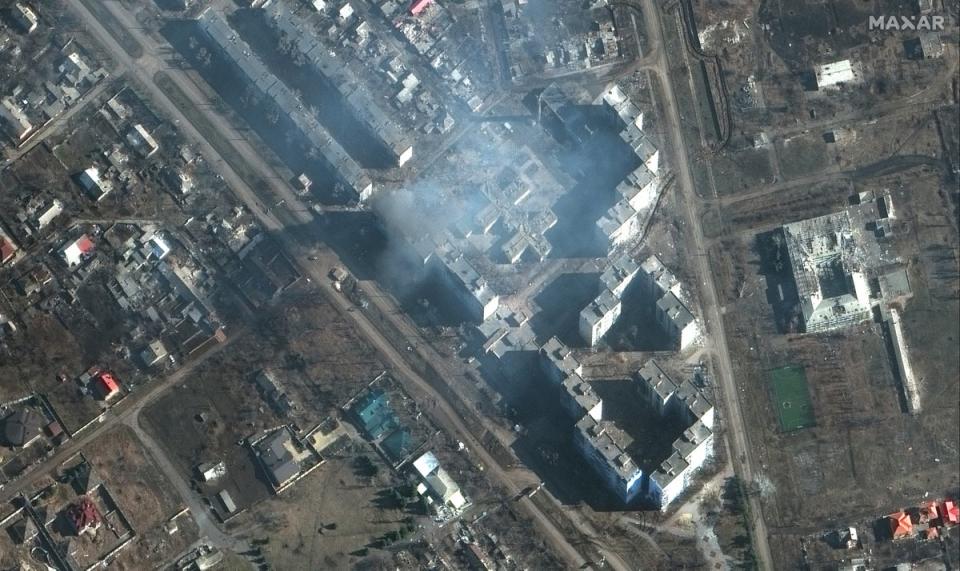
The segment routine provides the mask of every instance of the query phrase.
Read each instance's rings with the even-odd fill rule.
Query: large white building
[[[421,487],[417,490],[422,494],[429,492],[443,505],[458,510],[462,508],[467,504],[467,500],[461,491],[460,487],[442,467],[439,461],[432,452],[427,452],[413,461],[413,467],[422,480]]]
[[[620,299],[609,290],[605,289],[600,295],[581,311],[579,319],[579,331],[581,338],[591,346],[595,345],[609,330],[620,316],[622,307]]]
[[[858,77],[849,59],[835,62],[821,65],[815,69],[816,80],[818,89],[835,88],[841,84],[854,82]]]
[[[712,456],[714,440],[712,429],[714,424],[714,407],[688,379],[678,384],[669,377],[654,360],[649,360],[635,375],[638,390],[652,408],[663,417],[671,416],[680,418],[687,427],[679,438],[672,443],[670,455],[654,470],[643,478],[642,493],[647,501],[663,510],[686,489],[693,477]]]
[[[626,504],[632,502],[640,494],[644,480],[642,471],[626,451],[630,438],[610,421],[598,420],[590,416],[585,416],[577,423],[574,435],[575,446],[594,471],[602,478],[608,489]]]
[[[657,322],[671,337],[681,351],[687,349],[700,337],[701,331],[699,322],[688,307],[681,283],[671,271],[667,269],[656,255],[651,255],[639,265],[645,296],[655,300],[655,314]]]
[[[889,220],[893,211],[888,195],[879,197],[867,196],[861,203],[839,212],[784,225],[783,233],[796,286],[805,331],[809,333],[823,332],[855,324],[870,319],[872,303],[868,273],[876,263],[876,237],[889,230]],[[872,238],[868,226],[874,228]]]
[[[481,323],[493,315],[499,307],[499,297],[492,289],[488,283],[465,257],[460,251],[450,249],[439,253],[431,258],[440,268],[440,274],[467,313],[471,321]]]

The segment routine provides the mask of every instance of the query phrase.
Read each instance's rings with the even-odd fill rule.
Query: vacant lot
[[[336,310],[324,301],[318,292],[294,294],[281,305],[269,308],[253,327],[257,332],[237,341],[233,346],[205,362],[190,380],[174,389],[145,410],[146,425],[157,437],[186,478],[194,478],[197,464],[223,460],[227,466],[227,475],[215,484],[199,488],[203,494],[210,496],[226,488],[240,508],[247,507],[270,496],[271,487],[256,467],[250,452],[238,442],[262,430],[293,422],[305,429],[320,422],[370,382],[383,368],[370,349]],[[259,391],[254,381],[258,372],[267,368],[295,404],[289,414],[281,415]]]
[[[406,510],[395,501],[391,490],[400,482],[387,465],[364,443],[356,443],[339,456],[328,459],[326,463],[278,497],[259,504],[238,520],[238,524],[251,526],[254,537],[264,536],[268,541],[264,548],[266,558],[275,569],[334,569],[347,568],[367,554],[375,551],[374,544],[389,533],[411,524],[414,520],[413,510]]]

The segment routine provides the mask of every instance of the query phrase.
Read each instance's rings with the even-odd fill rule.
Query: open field
[[[301,295],[295,300],[268,309],[260,319],[258,335],[251,335],[203,365],[194,378],[170,392],[145,410],[146,425],[155,435],[186,479],[194,479],[196,464],[223,460],[227,466],[227,475],[219,482],[197,487],[201,494],[210,496],[226,488],[241,509],[269,497],[271,486],[257,467],[250,452],[238,442],[260,431],[295,421],[303,430],[316,425],[369,383],[383,368],[370,349],[336,310],[317,295]],[[281,414],[261,395],[254,381],[260,370],[269,370],[295,405],[288,414]]]
[[[181,509],[180,500],[169,481],[165,478],[144,447],[140,444],[132,430],[126,427],[117,427],[99,437],[95,443],[84,449],[84,455],[109,488],[112,496],[122,509],[138,536],[136,542],[125,550],[115,565],[120,569],[141,569],[146,565],[158,565],[177,554],[198,538],[198,529],[188,514],[177,519],[178,534],[170,535],[164,528],[165,523]]]
[[[787,366],[771,371],[770,376],[774,406],[778,412],[778,416],[782,428],[785,432],[789,432],[813,426],[815,421],[808,391],[806,378],[803,368]]]
[[[250,512],[239,517],[236,524],[250,528],[254,537],[262,536],[267,542],[263,547],[266,559],[276,569],[329,569],[348,568],[376,549],[372,547],[380,538],[413,522],[414,516],[395,502],[391,491],[400,481],[387,465],[364,444],[358,443],[348,448],[348,453],[331,458],[307,478],[272,500],[258,504]],[[358,458],[365,458],[368,462],[358,462]]]

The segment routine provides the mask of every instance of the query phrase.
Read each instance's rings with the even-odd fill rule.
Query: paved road
[[[754,481],[754,471],[751,461],[746,425],[742,416],[736,383],[726,341],[720,308],[700,222],[699,196],[694,185],[690,161],[682,135],[681,119],[669,71],[670,67],[665,50],[659,50],[658,55],[659,62],[655,70],[663,90],[663,117],[670,150],[671,164],[677,175],[678,187],[683,194],[690,246],[701,286],[700,291],[706,336],[714,349],[715,376],[720,383],[726,421],[727,437],[730,443],[735,471],[747,485]],[[752,528],[753,547],[761,568],[772,569],[772,555],[769,547],[768,534],[758,498],[752,495],[748,497]],[[640,0],[648,35],[654,44],[663,46],[664,25],[673,25],[673,18],[664,19],[655,0]]]
[[[310,256],[319,257],[317,252],[308,252],[284,230],[288,223],[293,225],[309,223],[311,219],[309,212],[289,186],[282,182],[254,148],[224,118],[217,114],[203,90],[197,86],[185,71],[169,67],[157,54],[169,53],[169,47],[147,34],[132,15],[115,2],[107,2],[108,7],[144,47],[144,56],[137,60],[130,57],[79,0],[68,0],[72,8],[87,24],[89,29],[114,56],[126,72],[137,79],[159,110],[176,123],[185,137],[198,145],[231,188],[258,218],[266,229],[275,231],[276,237],[299,263],[300,270],[323,288],[328,297],[348,318],[353,320],[358,329],[392,367],[398,378],[415,392],[427,395],[439,405],[430,412],[437,424],[468,445],[478,458],[480,464],[512,494],[521,489],[497,464],[465,426],[452,407],[421,378],[370,321],[358,311],[353,311],[349,301],[333,289],[326,276],[331,266],[339,264],[339,259],[329,250],[321,252],[323,263],[303,263]],[[260,197],[230,166],[167,96],[154,82],[155,74],[162,71],[166,73],[186,94],[213,125],[228,138],[252,168],[256,169],[270,185],[269,191],[286,201],[286,208],[269,211],[261,207]],[[517,504],[532,520],[547,541],[567,563],[577,569],[589,562],[567,540],[559,529],[528,499]]]

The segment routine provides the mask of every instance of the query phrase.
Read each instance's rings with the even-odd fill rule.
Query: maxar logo
[[[940,15],[904,16],[871,16],[869,18],[869,30],[886,30],[897,31],[916,30],[920,31],[929,30],[935,30],[939,31],[944,29],[944,16]]]

